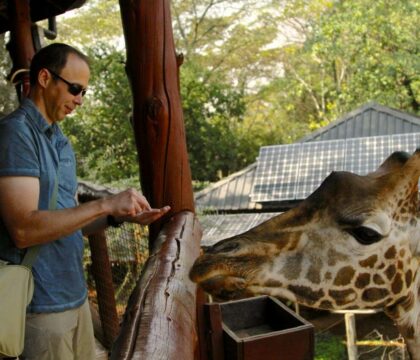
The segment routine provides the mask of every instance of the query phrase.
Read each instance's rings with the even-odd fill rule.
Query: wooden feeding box
[[[207,324],[207,353],[212,360],[311,360],[314,355],[314,330],[312,325],[292,311],[277,299],[266,296],[258,297],[223,303],[216,303],[204,304],[204,312]]]

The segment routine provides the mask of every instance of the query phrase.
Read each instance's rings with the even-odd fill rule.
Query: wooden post
[[[356,334],[355,315],[356,314],[348,312],[344,314],[345,318],[346,335],[347,341],[347,345],[348,359],[351,360],[357,360],[357,355]]]
[[[142,190],[153,207],[172,206],[171,214],[186,210],[194,212],[194,205],[191,175],[188,158],[181,102],[178,85],[178,64],[173,39],[169,0],[120,0],[122,19],[126,43],[127,59],[126,69],[131,86],[133,99],[133,123],[140,164]],[[162,226],[163,222],[159,222],[150,227],[150,238],[151,246]]]
[[[92,267],[92,274],[94,278],[96,287],[99,312],[106,347],[110,348],[112,344],[115,340],[119,332],[119,321],[116,306],[115,294],[106,240],[105,232],[103,230],[102,232],[89,236],[89,243],[91,251]]]
[[[10,41],[7,46],[13,63],[12,72],[12,76],[16,71],[29,69],[30,64],[35,52],[32,39],[30,11],[29,1],[25,0],[12,0],[8,2],[8,9],[11,26],[10,37]],[[16,86],[16,90],[18,95],[19,100],[28,95],[30,89],[29,76],[29,72],[23,72],[19,75],[21,80]]]

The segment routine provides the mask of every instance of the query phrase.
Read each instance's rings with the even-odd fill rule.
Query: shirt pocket
[[[77,189],[76,166],[76,162],[74,154],[72,149],[69,143],[59,152],[59,162],[58,175],[59,185],[60,189],[64,190],[69,197],[74,197]]]

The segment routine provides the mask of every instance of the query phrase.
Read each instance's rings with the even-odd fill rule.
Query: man
[[[46,359],[57,360],[76,359],[85,360],[94,359],[94,341],[82,264],[83,246],[82,233],[89,234],[107,226],[126,221],[148,224],[164,215],[170,208],[153,209],[142,195],[130,189],[113,196],[79,205],[75,201],[77,186],[74,155],[70,144],[57,124],[82,104],[90,76],[89,63],[85,55],[65,44],[52,44],[40,50],[33,58],[30,71],[31,90],[28,99],[24,100],[18,109],[0,121],[0,225],[7,230],[12,242],[0,251],[0,258],[19,264],[27,247],[43,244],[33,267],[35,285],[34,296],[28,310],[24,354],[25,359]],[[53,194],[56,180],[58,183],[56,210],[49,209],[49,202]]]

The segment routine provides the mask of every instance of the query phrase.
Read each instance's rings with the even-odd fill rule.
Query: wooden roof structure
[[[35,22],[54,17],[73,9],[78,8],[84,4],[87,0],[29,0],[30,10],[30,15],[32,22]],[[0,0],[0,34],[1,34],[12,29],[12,23],[10,19],[10,10],[8,4],[11,1],[5,0]]]
[[[373,102],[369,102],[318,130],[302,138],[297,142],[307,142],[344,139],[362,137],[388,135],[420,132],[420,117],[384,106]],[[262,204],[252,201],[250,196],[257,167],[257,161],[243,169],[211,185],[195,194],[196,207],[202,212],[213,213],[239,213],[269,211],[283,211],[293,205],[293,201],[280,203]]]

